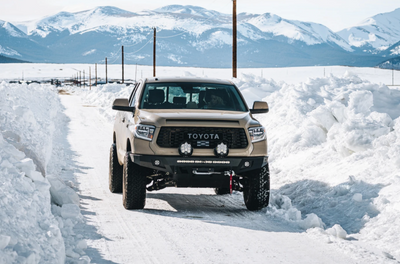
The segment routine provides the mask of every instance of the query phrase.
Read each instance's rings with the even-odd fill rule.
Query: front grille
[[[233,149],[237,149],[246,148],[248,145],[248,143],[245,131],[243,128],[224,128],[202,127],[162,127],[158,135],[157,141],[157,145],[164,148],[177,148],[180,144],[184,142],[188,142],[195,148],[215,148],[219,142],[224,142],[228,144],[228,148]],[[187,135],[188,133],[195,134],[217,134],[223,137],[222,138],[216,139],[206,139],[202,138],[194,139],[188,139]]]

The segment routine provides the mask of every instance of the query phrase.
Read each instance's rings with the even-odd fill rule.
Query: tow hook
[[[152,191],[159,190],[163,189],[167,187],[166,184],[165,180],[155,180],[151,186],[147,187],[147,191]]]
[[[232,194],[233,190],[233,177],[235,174],[236,173],[232,170],[228,171],[225,171],[225,175],[229,176],[230,177],[229,186],[230,194]]]

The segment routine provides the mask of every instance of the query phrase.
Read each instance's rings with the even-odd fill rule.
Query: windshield
[[[206,83],[151,83],[145,85],[139,108],[142,109],[182,109],[186,108],[191,109],[209,109],[235,111],[247,111],[246,107],[235,86],[229,85]]]

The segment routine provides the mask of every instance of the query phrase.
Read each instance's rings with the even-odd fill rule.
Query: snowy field
[[[393,85],[393,80],[395,85],[400,86],[400,71],[394,71],[385,69],[336,66],[319,66],[315,67],[301,67],[279,68],[238,68],[238,77],[249,74],[259,78],[271,79],[278,83],[283,82],[290,84],[296,84],[301,82],[305,82],[310,78],[316,78],[329,77],[331,74],[335,76],[343,76],[346,72],[357,75],[362,79],[378,84]],[[83,79],[83,70],[87,80],[89,77],[89,67],[92,79],[94,79],[95,73],[95,64],[0,64],[0,80],[47,80],[51,78],[65,79],[76,75],[80,72]],[[181,76],[192,75],[200,77],[206,77],[226,79],[230,79],[232,75],[232,69],[226,69],[194,68],[176,67],[157,67],[156,72],[158,77],[165,76]],[[152,66],[135,65],[125,65],[125,80],[136,80],[154,75]],[[120,64],[108,64],[108,80],[114,79],[120,80],[122,76],[121,71],[122,68]],[[98,78],[105,80],[105,64],[97,64],[97,70]]]
[[[290,227],[300,229],[304,236],[331,247],[356,263],[398,263],[400,256],[399,241],[400,221],[400,90],[396,87],[385,86],[392,83],[392,71],[372,68],[320,67],[259,69],[239,69],[239,79],[233,79],[244,95],[249,105],[255,100],[265,100],[270,104],[269,114],[257,116],[266,128],[268,135],[272,196],[269,207],[255,214],[260,218],[277,220]],[[59,93],[60,89],[79,97],[86,106],[94,106],[106,124],[111,125],[115,114],[110,107],[114,97],[128,97],[131,88],[123,85],[111,84],[85,89],[34,84],[8,84],[9,80],[21,79],[23,74],[25,80],[42,80],[50,78],[69,78],[80,70],[88,71],[90,66],[94,77],[94,65],[40,64],[0,64],[0,263],[90,263],[92,258],[84,236],[75,230],[85,221],[80,211],[79,184],[71,169],[69,147],[66,139],[71,131],[68,127],[69,118],[65,113]],[[230,79],[231,69],[172,68],[158,67],[158,76],[203,76]],[[136,79],[153,74],[151,67],[130,65],[125,68],[125,79]],[[109,69],[109,78],[120,78],[120,65],[111,65]],[[234,201],[242,201],[241,193],[235,193],[230,197]],[[296,247],[296,241],[287,240],[288,251]],[[394,72],[395,83],[400,83],[400,72]],[[98,66],[99,77],[103,77],[104,66]],[[338,259],[335,263],[346,263]]]

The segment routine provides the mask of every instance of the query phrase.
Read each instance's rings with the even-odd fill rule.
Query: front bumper
[[[195,170],[205,171],[207,170],[214,172],[224,172],[232,169],[238,176],[242,173],[263,167],[268,163],[268,156],[246,157],[227,157],[223,158],[213,157],[198,157],[190,156],[192,157],[170,156],[144,155],[130,154],[132,161],[140,166],[150,168],[155,170],[167,172],[171,174],[191,174]]]

